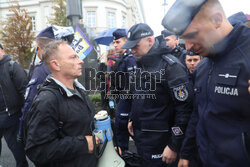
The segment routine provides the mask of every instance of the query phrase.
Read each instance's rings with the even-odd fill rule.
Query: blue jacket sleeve
[[[176,152],[179,152],[185,135],[185,131],[192,111],[193,109],[193,91],[192,84],[190,83],[184,67],[177,59],[175,64],[174,62],[172,65],[168,65],[166,71],[168,86],[170,90],[170,95],[172,100],[173,110],[174,119],[171,128],[171,138],[168,145],[170,149]]]

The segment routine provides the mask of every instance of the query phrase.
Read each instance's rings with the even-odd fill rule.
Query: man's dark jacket
[[[20,65],[16,63],[13,64],[13,69],[10,64],[11,59],[6,55],[4,55],[2,59],[1,61],[0,59],[0,112],[6,112],[10,115],[14,114],[16,112],[21,111],[24,101],[24,94],[27,81],[27,77],[24,71]]]
[[[27,155],[37,166],[48,167],[89,167],[96,167],[96,159],[94,155],[88,153],[88,144],[84,136],[88,135],[92,135],[91,123],[92,123],[94,115],[94,107],[84,90],[84,88],[77,82],[74,83],[74,88],[78,90],[82,97],[72,93],[60,82],[49,75],[35,99],[25,119],[25,135],[26,143],[25,148]],[[64,122],[61,131],[60,129],[60,122]]]
[[[213,55],[210,55],[200,63],[195,71],[195,109],[193,113],[186,132],[186,136],[181,153],[181,158],[187,159],[191,158],[196,142],[198,147],[200,157],[204,166],[207,167],[231,167],[235,166],[246,167],[250,167],[250,156],[249,158],[250,144],[249,138],[250,132],[250,96],[248,90],[248,80],[250,77],[250,28],[249,28],[242,24],[237,24],[231,32],[221,41],[214,45]]]

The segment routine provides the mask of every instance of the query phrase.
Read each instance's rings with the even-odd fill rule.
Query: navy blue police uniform
[[[186,133],[186,137],[183,144],[180,157],[184,159],[190,159],[194,150],[195,144],[197,144],[200,157],[204,167],[227,167],[231,166],[250,167],[250,114],[249,110],[250,106],[250,97],[248,91],[248,80],[250,77],[250,29],[241,23],[237,23],[234,27],[232,31],[223,39],[214,45],[212,52],[199,64],[194,72],[195,80],[195,106]],[[180,34],[183,32],[190,23],[195,15],[194,11],[198,12],[200,8],[207,0],[202,0],[193,7],[192,11],[190,6],[185,6],[181,1],[177,1],[169,11],[163,20],[163,24],[167,27]],[[178,23],[184,23],[187,25],[177,25],[171,15],[174,11],[176,16],[183,16],[184,13],[180,11],[176,14],[176,8],[186,8],[185,12],[193,13],[184,19]],[[179,26],[179,29],[174,28]]]
[[[138,69],[136,71],[135,76],[136,80],[135,85],[135,89],[133,92],[133,98],[130,119],[131,117],[134,134],[134,138],[138,153],[144,160],[142,166],[145,167],[161,167],[168,165],[162,161],[162,153],[167,145],[173,151],[178,153],[184,136],[186,126],[188,122],[192,108],[192,87],[189,82],[185,71],[185,67],[180,63],[178,59],[170,54],[171,52],[168,47],[162,45],[156,40],[149,52],[141,58],[137,60]],[[132,43],[137,40],[138,43],[141,38],[153,35],[153,31],[145,24],[139,23],[141,24],[134,25],[129,31],[131,34],[131,40],[129,37],[127,43],[122,47],[127,48],[133,48],[136,44],[135,42],[131,47],[130,40]]]
[[[120,85],[116,84],[116,88],[118,89],[118,93],[119,97],[117,103],[115,117],[115,126],[118,145],[122,150],[123,151],[128,150],[129,137],[128,128],[127,129],[129,114],[131,110],[131,102],[132,102],[130,89],[129,84],[132,78],[131,77],[133,74],[137,66],[136,63],[136,58],[134,55],[130,54],[130,50],[126,50],[122,55],[119,55],[120,59],[121,59],[120,62],[115,62],[119,64],[114,66],[118,66],[118,71],[116,72],[121,72],[123,73],[121,78],[118,82],[120,81]],[[127,36],[126,30],[124,29],[117,29],[113,34],[114,40]]]
[[[202,62],[202,64],[197,66],[198,67],[195,74],[195,86],[196,94],[195,111],[192,115],[190,126],[190,128],[187,132],[187,137],[185,141],[185,144],[195,139],[192,133],[196,129],[196,138],[200,156],[204,165],[216,167],[237,166],[246,167],[250,165],[249,159],[250,147],[249,143],[250,133],[250,117],[249,113],[250,101],[250,97],[247,91],[248,85],[247,81],[250,76],[250,49],[249,45],[250,29],[243,25],[237,24],[232,31],[222,42],[215,44],[216,48],[222,45],[226,44],[226,48],[216,54],[216,56],[209,57]],[[183,157],[188,156],[188,150],[192,149],[192,147],[188,146],[183,148]]]
[[[25,94],[25,103],[23,109],[23,113],[26,113],[28,111],[32,104],[33,100],[37,93],[38,87],[40,85],[44,82],[46,78],[50,73],[49,69],[46,66],[43,62],[40,62],[35,68],[32,74],[32,76],[27,86]],[[23,117],[26,115],[22,115],[21,119],[25,119]]]
[[[46,78],[50,73],[49,69],[47,68],[45,64],[41,61],[38,65],[35,66],[34,70],[31,75],[31,78],[26,88],[25,97],[25,101],[24,105],[22,109],[22,115],[20,118],[20,123],[19,127],[18,140],[22,140],[23,136],[23,122],[26,115],[32,104],[33,100],[37,93],[38,87],[40,85],[44,82]],[[41,31],[37,36],[38,38],[41,37],[45,37],[53,39],[55,39],[52,27],[50,26]]]

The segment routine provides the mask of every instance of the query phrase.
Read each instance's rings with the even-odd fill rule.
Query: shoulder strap
[[[62,97],[62,93],[61,95],[59,91],[61,90],[55,90],[51,88],[44,86],[46,87],[43,87],[39,89],[37,94],[38,94],[42,91],[49,91],[51,92],[56,96],[58,104],[59,104],[59,111],[58,116],[59,120],[58,125],[59,133],[59,137],[61,137],[65,136],[63,131],[62,129],[64,125],[64,124],[66,121],[66,117],[64,111],[63,113],[64,108],[63,110],[64,105],[60,105],[60,101],[61,102],[63,101]]]
[[[171,54],[164,54],[163,56],[162,54],[162,58],[170,65],[174,65],[173,64],[177,63],[177,62]]]
[[[15,61],[11,60],[10,62],[9,60],[9,73],[12,80],[13,80],[14,74],[14,65]]]

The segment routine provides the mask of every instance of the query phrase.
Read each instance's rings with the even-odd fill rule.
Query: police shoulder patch
[[[176,61],[172,55],[168,54],[166,55],[162,55],[162,58],[170,65],[172,65],[176,63]]]
[[[188,97],[188,93],[187,89],[185,85],[181,85],[177,87],[174,87],[173,89],[174,95],[177,100],[181,101],[185,101]]]

